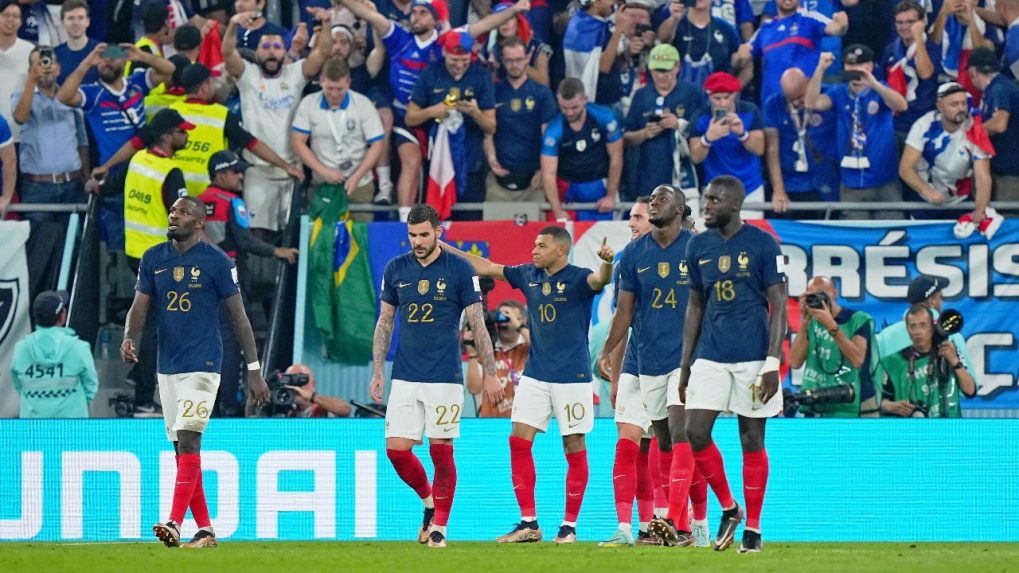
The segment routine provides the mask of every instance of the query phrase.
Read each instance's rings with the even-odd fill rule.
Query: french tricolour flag
[[[595,102],[600,60],[604,45],[609,35],[609,23],[605,20],[592,16],[585,11],[578,11],[569,23],[563,39],[563,49],[566,77],[579,78],[584,85],[586,95],[589,101]]]
[[[441,219],[448,219],[451,214],[451,208],[456,202],[458,196],[463,192],[465,180],[467,176],[466,156],[464,147],[465,141],[465,128],[462,117],[457,111],[451,111],[445,121],[434,125],[430,139],[429,154],[430,161],[426,195],[426,203],[436,209]]]

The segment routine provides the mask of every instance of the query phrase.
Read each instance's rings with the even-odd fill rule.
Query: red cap
[[[447,53],[459,55],[470,54],[473,46],[473,38],[465,26],[448,31],[440,36],[440,44]]]
[[[703,87],[708,94],[721,93],[733,93],[741,91],[742,87],[738,79],[729,73],[723,72],[715,72],[708,76]]]

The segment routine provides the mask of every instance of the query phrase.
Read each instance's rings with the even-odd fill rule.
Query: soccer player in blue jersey
[[[241,298],[236,269],[231,259],[219,249],[199,239],[205,225],[206,210],[203,201],[185,195],[174,202],[169,213],[168,241],[149,248],[140,261],[135,297],[127,317],[120,355],[125,362],[138,362],[136,347],[149,314],[158,322],[158,357],[157,378],[166,431],[177,455],[177,471],[169,520],[153,526],[154,534],[168,547],[180,546],[180,525],[189,506],[200,529],[186,547],[215,547],[217,542],[211,523],[202,484],[200,449],[202,436],[213,408],[219,385],[222,353],[218,316],[221,301],[226,306],[234,333],[248,360],[248,390],[258,404],[267,398],[268,390],[260,372],[255,341]]]
[[[672,461],[661,470],[669,476],[669,517],[676,527],[657,518],[651,523],[651,530],[669,545],[692,546],[695,542],[689,521],[687,501],[694,468],[693,458],[684,431],[684,409],[678,398],[678,368],[682,347],[682,330],[689,287],[689,266],[686,254],[687,245],[693,235],[682,228],[685,202],[685,193],[672,185],[660,185],[652,192],[649,208],[649,220],[653,226],[651,233],[633,242],[624,250],[619,264],[620,288],[617,307],[605,346],[613,349],[633,323],[637,348],[639,390],[664,458]],[[635,491],[634,469],[639,433],[621,431],[617,444],[613,476],[615,488],[626,488],[621,496],[617,490],[618,531],[606,544],[632,545],[630,506],[619,507],[619,502]]]
[[[744,513],[732,496],[726,479],[722,457],[711,437],[713,424],[720,411],[737,413],[743,456],[743,478],[747,521],[739,552],[761,552],[760,516],[768,475],[768,459],[764,444],[765,420],[782,412],[782,396],[779,392],[779,365],[786,328],[786,292],[783,256],[776,240],[770,234],[742,222],[739,216],[745,192],[739,180],[728,175],[712,179],[704,193],[705,230],[689,242],[686,258],[689,266],[689,299],[684,328],[679,394],[686,408],[686,431],[697,467],[714,492],[724,512],[713,547],[720,552],[730,546]]]
[[[399,310],[401,325],[392,376],[386,419],[386,441],[387,455],[401,479],[414,490],[424,503],[424,518],[417,540],[432,547],[446,547],[446,527],[453,500],[457,478],[452,441],[459,436],[464,393],[459,343],[460,314],[465,311],[485,370],[484,383],[486,393],[492,404],[502,401],[502,386],[497,378],[492,343],[486,328],[479,279],[470,264],[437,246],[442,230],[436,210],[431,206],[417,205],[408,213],[407,234],[413,251],[390,260],[384,271],[379,316],[373,338],[374,371],[370,387],[371,398],[381,403],[384,389],[383,366],[391,344],[395,316]],[[435,470],[434,483],[430,484],[424,469],[411,449],[421,441],[423,432],[429,439],[431,456]]]
[[[423,70],[443,57],[438,40],[441,28],[448,25],[448,9],[445,0],[413,0],[411,4],[410,25],[409,31],[378,12],[372,3],[361,0],[340,0],[356,17],[369,23],[382,39],[389,60],[389,79],[394,95],[393,109],[394,117],[393,132],[396,138],[397,149],[402,170],[397,183],[398,203],[402,220],[416,199],[419,172],[422,161],[420,143],[416,134],[407,127],[405,116],[414,87]],[[486,34],[517,15],[530,9],[530,0],[518,0],[510,9],[491,14],[464,28],[473,38]]]
[[[534,263],[514,266],[504,266],[473,255],[457,251],[471,262],[480,275],[507,281],[512,287],[522,291],[526,299],[531,333],[531,346],[524,372],[516,391],[511,418],[512,428],[509,440],[514,490],[523,519],[511,532],[497,539],[501,543],[535,542],[542,540],[534,502],[535,470],[531,449],[537,432],[545,432],[553,416],[557,421],[567,461],[565,518],[555,539],[556,543],[576,543],[576,525],[588,479],[588,471],[585,435],[593,429],[593,396],[588,334],[593,299],[611,280],[614,252],[604,239],[598,255],[603,262],[596,272],[568,263],[572,240],[566,229],[549,225],[538,232],[532,252]]]

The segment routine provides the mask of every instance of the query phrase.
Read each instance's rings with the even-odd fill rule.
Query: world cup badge
[[[180,282],[184,279],[185,271],[184,267],[174,267],[173,272],[173,277],[176,282]]]
[[[670,270],[670,266],[668,262],[658,262],[658,273],[660,277],[664,279],[669,276]]]
[[[723,256],[720,256],[718,262],[718,268],[721,273],[726,273],[730,270],[731,264],[731,257],[727,255]]]
[[[419,294],[423,295],[427,293],[429,289],[429,281],[425,279],[419,280],[418,285],[418,290]]]

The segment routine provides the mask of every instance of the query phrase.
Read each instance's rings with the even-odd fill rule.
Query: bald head
[[[308,388],[312,391],[314,391],[316,387],[316,381],[312,370],[307,366],[303,364],[294,364],[286,369],[285,374],[303,374],[307,375],[309,379]]]
[[[789,102],[802,102],[804,98],[809,80],[802,70],[795,67],[786,70],[782,75],[780,79],[780,86],[783,94]]]

